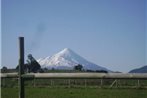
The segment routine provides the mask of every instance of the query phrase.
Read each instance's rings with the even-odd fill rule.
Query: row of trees
[[[42,69],[39,66],[37,66],[38,64],[37,65],[34,63],[35,65],[32,64],[24,64],[24,66],[23,66],[25,72],[48,72],[48,69],[47,68]],[[80,64],[77,65],[74,67],[74,70],[81,71],[83,70],[83,66]],[[10,69],[8,69],[7,67],[4,66],[1,70],[2,73],[7,73],[7,72],[10,72]],[[16,70],[18,71],[19,70],[19,66],[16,67],[16,70],[13,70],[13,71],[16,71]],[[53,67],[52,70],[56,70]],[[36,66],[37,66],[37,67]],[[12,70],[12,69],[11,70]]]
[[[80,71],[84,71],[83,66],[80,64],[79,64],[75,66],[74,69],[75,70]],[[95,70],[97,71],[89,70],[85,70],[85,72],[92,72],[105,73],[109,73],[105,70]]]
[[[40,65],[34,58],[30,53],[28,56],[27,62],[28,63],[24,64],[23,68],[26,73],[29,72],[30,73],[31,72],[35,73],[38,72],[42,72],[40,73],[44,72],[48,72],[50,71],[46,68],[47,69],[42,69]],[[84,70],[83,66],[80,64],[78,64],[74,66],[74,70],[77,71],[93,72],[102,72],[106,73],[106,71],[102,70],[95,71],[91,70]],[[15,70],[13,69],[8,69],[7,67],[3,67],[1,70],[2,73],[5,73],[14,71],[18,71],[19,67],[18,65]],[[53,67],[52,70],[55,70]]]
[[[28,63],[24,64],[23,68],[25,72],[29,72],[30,73],[31,72],[36,73],[37,72],[41,72],[42,70],[40,65],[34,58],[30,53],[28,56],[27,62]],[[17,66],[16,68],[18,71],[19,67],[19,66]]]
[[[83,70],[83,66],[81,64],[77,64],[79,65],[74,66],[74,70],[82,71]]]
[[[31,60],[29,61],[28,62],[28,63],[24,65],[24,68],[25,72],[32,72],[36,73],[37,72],[43,73],[46,72],[44,73],[49,72],[51,71],[46,68],[42,69],[41,70],[41,66],[37,63],[36,64],[37,61],[33,59],[32,60],[32,55],[29,59]],[[104,70],[95,70],[97,71],[89,70],[84,70],[83,66],[80,64],[78,64],[74,66],[74,70],[77,71],[91,72],[106,73],[108,72]],[[18,67],[17,65],[16,70],[8,69],[7,67],[3,67],[1,70],[2,73],[5,73],[15,71],[17,70],[18,72],[19,66]],[[55,71],[57,70],[53,68],[50,70]]]

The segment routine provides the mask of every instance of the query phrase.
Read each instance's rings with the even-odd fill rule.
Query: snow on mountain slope
[[[75,65],[80,64],[82,64],[83,68],[87,70],[87,69],[90,70],[104,70],[108,71],[106,68],[102,67],[88,61],[82,57],[75,53],[75,52],[68,48],[66,48],[64,49],[58,53],[52,56],[44,58],[41,58],[37,60],[42,67],[42,68],[46,68],[50,69],[54,68],[55,69],[66,69],[71,70],[73,69]]]

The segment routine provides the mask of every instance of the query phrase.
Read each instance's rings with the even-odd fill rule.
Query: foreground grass
[[[106,89],[90,88],[33,88],[29,87],[31,88],[26,88],[25,91],[26,91],[25,94],[25,98],[147,98],[147,90],[145,89]],[[1,96],[2,94],[1,98],[18,98],[18,88],[2,88],[1,91],[2,89]]]

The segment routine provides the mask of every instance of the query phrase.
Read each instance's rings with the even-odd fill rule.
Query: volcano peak
[[[48,59],[43,60],[39,60],[40,65],[41,65],[50,69],[52,68],[59,69],[74,69],[74,66],[78,64],[81,64],[85,70],[108,70],[105,68],[95,64],[88,61],[87,60],[76,53],[69,48],[65,48],[59,52],[56,54],[55,54]]]

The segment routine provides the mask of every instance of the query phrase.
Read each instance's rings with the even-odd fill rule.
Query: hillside
[[[140,68],[137,68],[130,71],[129,73],[147,73],[147,65],[144,66]]]

